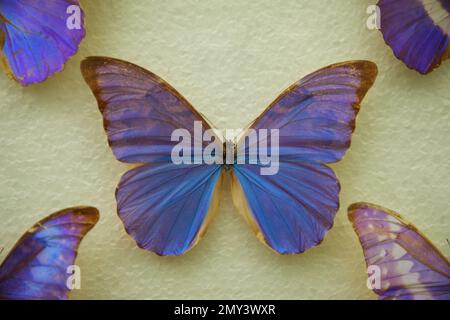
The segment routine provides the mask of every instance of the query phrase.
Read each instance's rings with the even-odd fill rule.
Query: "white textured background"
[[[71,298],[145,298],[186,298],[309,299],[376,298],[365,286],[365,268],[361,248],[346,216],[346,207],[354,201],[371,201],[401,212],[421,229],[446,255],[450,257],[449,232],[450,163],[450,62],[426,77],[409,70],[395,58],[383,41],[380,32],[366,29],[366,7],[374,1],[340,0],[193,1],[93,0],[83,2],[86,14],[87,35],[77,56],[69,62],[65,70],[45,83],[24,89],[0,74],[0,246],[5,248],[0,260],[28,227],[51,212],[70,206],[84,204],[99,207],[102,219],[82,243],[77,263],[82,269],[82,289],[71,294]],[[107,144],[96,102],[79,73],[79,62],[87,55],[106,55],[131,61],[151,70],[167,80],[220,128],[237,128],[245,125],[256,116],[288,85],[314,70],[332,63],[354,59],[369,59],[379,64],[379,79],[364,102],[351,148],[342,163],[334,166],[342,184],[341,208],[334,227],[321,245],[299,256],[278,256],[259,243],[233,207],[228,188],[224,193],[220,211],[203,241],[193,250],[180,258],[162,258],[137,248],[131,238],[127,236],[116,213],[114,190],[121,175],[128,167],[116,161]]]

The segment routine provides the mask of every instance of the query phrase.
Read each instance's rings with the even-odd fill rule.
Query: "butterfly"
[[[234,155],[228,163],[228,152],[223,152],[224,164],[190,163],[173,163],[171,155],[178,141],[172,141],[172,132],[181,129],[194,136],[194,145],[188,152],[192,155],[199,149],[206,148],[204,141],[195,140],[196,123],[206,130],[212,130],[212,125],[182,96],[169,84],[153,73],[126,61],[104,57],[89,57],[81,63],[81,71],[97,100],[102,116],[110,147],[119,161],[138,165],[122,176],[116,191],[118,214],[127,231],[140,247],[161,255],[180,255],[195,246],[203,236],[218,205],[223,178],[227,175],[231,176],[233,202],[259,239],[280,255],[300,253],[320,243],[331,226],[339,206],[340,185],[332,169],[326,164],[339,161],[349,147],[361,101],[375,81],[378,69],[374,63],[367,61],[352,61],[332,65],[315,72],[289,87],[244,131],[277,129],[279,137],[279,165],[277,174],[263,176],[260,171],[267,167],[265,162],[243,163]],[[214,133],[208,138],[218,147],[228,144],[243,151],[240,155],[248,158],[255,149],[245,134],[230,140]],[[272,140],[269,135],[259,143]]]
[[[357,203],[350,206],[348,210],[348,215],[359,238],[363,249],[367,266],[373,268],[378,266],[380,279],[378,288],[371,286],[381,299],[450,299],[450,265],[448,261],[431,242],[410,223],[393,211],[368,203]]]
[[[23,85],[29,85],[38,82],[42,82],[55,73],[61,71],[66,61],[76,53],[81,42],[85,35],[84,22],[84,13],[81,8],[78,0],[1,0],[0,5],[0,64],[9,76]]]
[[[424,74],[431,72],[450,56],[449,36],[450,32],[450,0],[381,0],[377,3],[380,10],[381,31],[387,44],[391,47],[396,57],[401,60],[410,68]]]
[[[99,213],[97,209],[92,207],[75,207],[59,211],[38,222],[24,234],[16,244],[0,266],[0,299],[27,300],[48,300],[67,299],[70,288],[67,283],[69,277],[68,268],[74,264],[80,242],[87,233],[92,229],[99,219]]]

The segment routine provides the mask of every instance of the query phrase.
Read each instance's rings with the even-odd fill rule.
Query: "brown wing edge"
[[[124,60],[102,56],[90,56],[83,60],[80,65],[81,72],[84,79],[92,91],[97,100],[100,111],[103,112],[108,102],[102,100],[100,97],[101,88],[98,82],[98,78],[95,70],[100,66],[104,66],[108,64],[115,65],[128,70],[131,69],[141,74],[143,77],[159,84],[166,90],[170,92],[175,96],[200,119],[201,119],[208,129],[213,127],[192,105],[187,99],[165,80],[152,72],[144,68],[130,62]]]

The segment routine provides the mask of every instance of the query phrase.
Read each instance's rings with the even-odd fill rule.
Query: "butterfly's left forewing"
[[[368,269],[371,273],[370,277],[381,277],[374,280],[372,286],[375,292],[383,299],[450,299],[450,266],[448,261],[418,230],[399,215],[387,209],[369,203],[357,203],[349,207],[349,217],[362,245]]]
[[[63,210],[51,215],[33,226],[30,230],[23,235],[0,266],[0,299],[42,299],[46,300],[61,299],[66,299],[70,289],[67,284],[68,277],[72,274],[68,268],[74,264],[80,242],[90,229],[97,223],[99,216],[97,209],[90,207],[77,207]]]
[[[203,140],[203,131],[200,137],[194,134],[196,123],[200,124],[204,130],[212,129],[211,127],[186,99],[164,80],[147,70],[128,62],[117,59],[102,57],[89,57],[82,62],[81,67],[82,74],[96,97],[103,118],[103,122],[107,135],[109,143],[117,160],[128,163],[170,163],[173,148],[179,144],[179,139],[171,139],[175,130],[181,129],[190,134],[192,140],[191,149],[191,157],[197,151],[201,151],[210,143]],[[221,144],[220,137],[214,136],[217,141]]]
[[[15,1],[0,1],[0,39],[3,44],[1,48],[0,58],[8,74],[23,85],[27,85],[45,80],[56,72],[61,71],[67,60],[75,54],[81,41],[85,37],[84,20],[84,14],[78,0],[17,0]]]
[[[339,206],[339,183],[333,171],[324,164],[339,161],[344,155],[349,146],[360,104],[365,95],[374,82],[377,74],[376,64],[366,61],[353,61],[330,66],[311,74],[289,88],[251,125],[250,129],[258,130],[278,130],[279,140],[279,171],[273,175],[261,175],[261,162],[254,164],[237,164],[234,171],[233,182],[233,200],[261,240],[277,252],[285,254],[299,253],[321,242],[328,230],[332,227],[334,218]],[[238,155],[248,156],[256,151],[250,140],[246,140],[244,135],[237,144]],[[271,134],[264,139],[271,145]],[[258,144],[263,140],[260,134]]]

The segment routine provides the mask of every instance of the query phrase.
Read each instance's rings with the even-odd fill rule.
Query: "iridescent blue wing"
[[[403,61],[408,67],[424,74],[431,72],[450,56],[449,36],[450,30],[450,0],[380,0],[378,4],[381,16],[381,31],[387,44],[391,47],[396,57]]]
[[[379,272],[372,275],[380,277],[377,288],[377,281],[374,282],[374,291],[379,295],[380,299],[441,299],[450,300],[450,265],[448,261],[419,230],[395,212],[376,205],[365,203],[357,203],[350,206],[348,210],[348,215],[359,238],[363,249],[367,266],[372,268],[378,267]]]
[[[46,300],[61,299],[66,299],[70,290],[67,285],[68,273],[68,267],[74,264],[80,242],[87,233],[97,222],[99,218],[98,210],[91,207],[78,207],[63,210],[53,214],[37,223],[23,235],[0,266],[0,299],[42,299]]]
[[[23,85],[27,85],[45,80],[56,72],[61,71],[67,60],[75,54],[81,41],[85,37],[84,22],[84,15],[78,0],[17,0],[13,1],[0,1],[0,40],[1,50],[0,59],[8,74]]]
[[[161,255],[180,255],[195,245],[204,233],[212,214],[217,207],[221,176],[221,166],[216,164],[209,165],[203,164],[173,164],[171,156],[172,150],[180,141],[172,141],[171,136],[175,129],[185,129],[192,137],[191,154],[207,145],[201,138],[194,134],[196,121],[202,124],[203,129],[211,129],[210,125],[201,116],[181,95],[166,82],[151,72],[127,62],[111,58],[91,57],[83,62],[81,68],[84,77],[97,99],[110,145],[118,160],[130,163],[146,163],[124,174],[118,186],[116,194],[119,215],[123,222],[127,231],[141,247]]]
[[[353,61],[333,65],[320,70],[306,77],[286,90],[249,128],[258,130],[265,129],[278,129],[279,139],[279,167],[276,175],[263,175],[260,169],[264,166],[259,162],[255,164],[236,164],[233,179],[233,200],[260,239],[278,253],[287,254],[299,253],[321,242],[328,230],[332,227],[334,218],[339,206],[339,182],[331,169],[324,164],[339,161],[349,147],[361,101],[374,82],[377,74],[376,64],[366,61]],[[237,145],[238,160],[242,154],[247,157],[255,150],[247,139],[241,138]],[[271,135],[266,138],[270,145]]]

